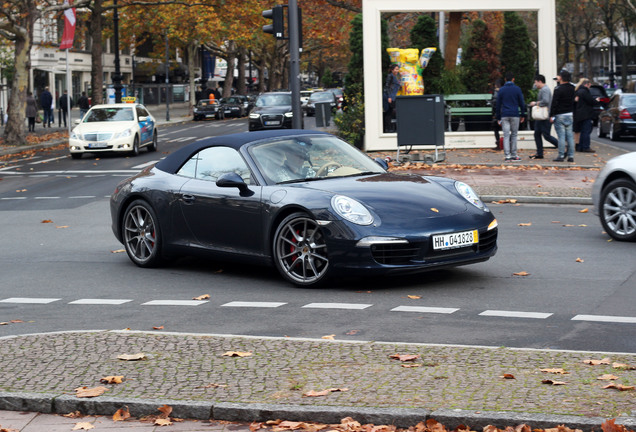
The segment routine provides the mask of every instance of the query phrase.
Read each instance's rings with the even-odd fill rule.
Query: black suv
[[[266,129],[273,129],[292,128],[292,120],[293,116],[292,109],[292,96],[291,92],[270,92],[259,95],[252,110],[249,115],[249,124],[248,129],[251,131]]]

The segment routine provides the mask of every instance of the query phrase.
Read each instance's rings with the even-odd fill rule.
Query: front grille
[[[278,121],[282,123],[283,119],[283,116],[281,115],[262,115],[261,117],[263,121]]]
[[[411,243],[405,244],[388,243],[386,244],[375,244],[371,246],[371,252],[374,259],[380,264],[393,265],[402,265],[411,263],[411,261],[417,259],[420,248],[420,245]]]
[[[493,230],[478,233],[480,234],[479,244],[479,252],[485,252],[495,247],[497,242],[498,232],[498,228],[491,229]]]
[[[114,133],[110,132],[98,132],[96,133],[87,133],[83,135],[85,141],[91,141],[95,142],[100,141],[107,141],[111,139]]]

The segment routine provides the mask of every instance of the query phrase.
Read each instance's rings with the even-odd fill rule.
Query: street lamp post
[[[115,103],[121,103],[122,85],[122,79],[120,66],[119,45],[119,33],[118,20],[119,22],[118,13],[117,0],[114,0],[113,3],[114,7],[113,22],[114,26],[115,64],[115,72],[112,77],[113,85],[115,92]]]
[[[170,121],[169,95],[169,46],[168,33],[166,29],[165,42],[166,49],[165,64],[165,73],[166,95],[166,121]]]

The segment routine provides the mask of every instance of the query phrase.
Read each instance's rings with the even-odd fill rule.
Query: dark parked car
[[[336,97],[333,92],[329,91],[321,91],[312,93],[308,101],[306,106],[306,110],[307,116],[311,116],[315,115],[316,107],[316,103],[328,103],[332,112],[335,112],[337,108],[337,104]]]
[[[342,109],[342,108],[344,101],[344,93],[343,89],[339,88],[332,88],[327,90],[331,91],[335,95],[337,104],[337,109]]]
[[[590,93],[593,98],[598,100],[597,104],[594,105],[594,110],[595,114],[593,120],[594,127],[598,125],[598,117],[600,113],[606,109],[610,99],[607,93],[605,88],[601,85],[594,84],[590,86]]]
[[[248,129],[251,131],[266,129],[271,129],[292,128],[292,121],[293,117],[292,108],[292,97],[291,92],[270,92],[259,95],[252,110],[249,115]]]
[[[606,110],[599,115],[599,123],[597,133],[599,137],[609,136],[610,139],[614,141],[625,135],[636,135],[636,93],[616,93],[611,98]]]
[[[218,118],[218,113],[219,105],[217,101],[212,99],[203,99],[205,100],[200,100],[194,108],[194,113],[193,118],[195,121],[199,120],[203,120],[207,118]]]
[[[221,98],[219,101],[220,105],[219,116],[220,118],[235,117],[244,117],[247,113],[247,112],[242,99],[238,96],[232,96],[225,98]]]
[[[497,219],[467,184],[447,178],[386,172],[384,160],[377,162],[336,136],[316,131],[287,130],[250,132],[208,138],[180,148],[152,166],[119,184],[110,199],[113,232],[135,264],[141,267],[155,267],[179,255],[198,254],[214,258],[240,260],[274,266],[286,280],[300,286],[313,286],[326,282],[330,276],[343,276],[404,273],[470,264],[488,260],[497,252]]]
[[[614,239],[624,241],[636,241],[636,152],[632,152],[610,159],[600,172],[593,185],[592,194],[595,212],[599,217],[605,231]]]

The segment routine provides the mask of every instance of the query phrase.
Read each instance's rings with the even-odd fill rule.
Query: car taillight
[[[609,103],[609,100],[611,100],[607,97],[601,97],[603,98],[599,98],[599,101],[603,103]]]
[[[621,119],[630,119],[632,118],[631,114],[626,110],[628,109],[624,109],[620,112],[619,117]]]

